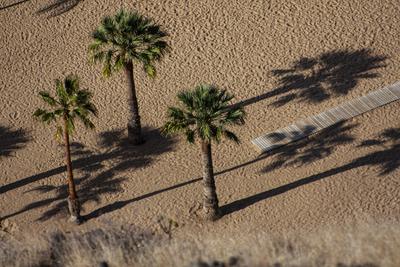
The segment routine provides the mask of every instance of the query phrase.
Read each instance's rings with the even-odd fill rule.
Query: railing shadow
[[[355,125],[345,126],[343,122],[329,128],[325,129],[326,134],[333,133],[334,136],[330,137],[330,141],[324,146],[317,140],[312,141],[312,145],[309,140],[310,147],[298,160],[310,163],[323,157],[333,152],[335,145],[353,141],[352,137],[345,133],[347,131],[354,127]],[[86,220],[88,220],[99,217],[104,214],[113,212],[135,202],[163,193],[196,183],[202,180],[201,176],[193,179],[158,190],[136,197],[126,200],[119,201],[108,204],[93,211],[86,216]],[[291,146],[287,153],[287,148],[283,147],[271,151],[251,160],[215,173],[216,176],[242,168],[275,155],[279,157],[281,155],[288,156],[300,150],[304,145],[297,144]],[[315,147],[315,151],[311,148],[314,143]],[[321,136],[325,136],[322,133]]]
[[[312,136],[296,142],[290,143],[282,148],[272,151],[270,155],[273,156],[273,161],[264,168],[263,172],[269,172],[279,168],[294,166],[299,166],[306,165],[320,159],[327,157],[332,154],[337,147],[341,145],[350,143],[354,141],[354,137],[349,134],[349,131],[358,126],[355,124],[350,124],[343,121],[331,126]]]
[[[384,131],[374,139],[366,140],[361,143],[358,147],[363,147],[367,146],[376,147],[376,151],[370,153],[364,156],[359,157],[344,165],[313,175],[306,177],[285,185],[269,190],[241,199],[228,204],[223,207],[222,208],[224,215],[227,215],[245,208],[256,203],[299,187],[305,185],[354,169],[366,166],[378,166],[380,169],[379,175],[385,175],[394,171],[400,167],[400,157],[396,157],[400,152],[400,128],[391,128]],[[290,159],[288,163],[285,163],[284,159],[288,159],[289,154],[285,155],[281,155],[280,160],[278,156],[278,164],[273,163],[265,168],[263,172],[267,172],[271,171],[271,167],[278,167],[298,161],[302,162],[303,158],[302,154],[294,160]]]

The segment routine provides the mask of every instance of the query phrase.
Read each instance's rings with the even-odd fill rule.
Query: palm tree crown
[[[164,134],[172,134],[181,132],[185,134],[187,139],[190,143],[194,143],[197,137],[209,144],[213,140],[219,143],[224,136],[238,143],[239,143],[239,138],[225,127],[232,125],[240,125],[244,123],[244,117],[245,113],[242,107],[230,108],[229,101],[233,99],[233,95],[212,85],[199,85],[192,91],[183,91],[178,94],[178,98],[183,108],[177,107],[170,107],[168,110],[168,120],[163,129]]]
[[[61,117],[67,121],[67,127],[66,129],[69,134],[73,133],[75,129],[74,119],[77,118],[88,128],[94,128],[94,125],[89,118],[90,113],[97,115],[97,111],[94,105],[90,102],[92,95],[88,90],[80,90],[79,85],[79,81],[77,77],[71,75],[66,77],[64,81],[56,80],[56,98],[52,97],[49,92],[43,91],[39,92],[39,94],[43,100],[53,108],[53,110],[38,109],[34,112],[34,116],[38,117],[44,122],[49,124]],[[57,138],[62,134],[62,126],[57,126]]]
[[[103,19],[100,26],[92,34],[94,41],[89,47],[92,61],[95,62],[99,61],[104,63],[103,69],[103,73],[106,77],[110,76],[112,72],[119,70],[129,62],[137,61],[142,63],[147,74],[152,78],[155,74],[155,69],[153,62],[160,59],[168,47],[167,43],[163,39],[168,34],[161,30],[159,26],[153,23],[152,20],[141,15],[136,12],[129,12],[122,10],[112,17],[107,16]]]

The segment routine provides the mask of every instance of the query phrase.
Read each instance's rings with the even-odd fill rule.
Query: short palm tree
[[[127,77],[129,89],[130,115],[128,123],[128,134],[129,138],[133,144],[138,145],[144,142],[141,132],[141,124],[134,77],[134,61],[142,64],[144,70],[150,77],[154,77],[156,73],[154,62],[160,60],[168,47],[165,38],[168,34],[161,30],[159,26],[153,23],[152,20],[141,15],[136,12],[127,12],[122,10],[112,17],[107,16],[103,19],[100,26],[93,32],[92,36],[94,40],[89,47],[90,56],[93,63],[98,62],[103,62],[103,75],[108,77],[114,72],[116,72],[124,68]]]
[[[78,77],[70,75],[65,78],[64,81],[56,80],[56,97],[52,97],[49,92],[43,91],[39,92],[40,97],[51,107],[51,110],[42,109],[38,109],[34,112],[34,116],[38,118],[43,122],[49,124],[54,121],[58,123],[56,135],[59,139],[63,134],[66,154],[66,161],[68,185],[68,205],[70,213],[70,220],[74,222],[79,223],[81,219],[80,214],[80,205],[76,191],[73,176],[70,147],[70,136],[75,130],[75,120],[78,119],[88,128],[93,129],[94,125],[89,118],[90,114],[96,115],[97,111],[95,107],[91,102],[91,93],[86,90],[80,90]]]
[[[225,137],[239,143],[238,137],[232,132],[227,129],[227,126],[236,125],[240,125],[244,123],[244,110],[240,107],[229,107],[229,101],[233,99],[232,95],[211,85],[199,85],[192,91],[186,91],[180,92],[177,96],[182,107],[169,107],[168,112],[168,120],[163,127],[163,133],[167,135],[178,133],[183,133],[189,143],[195,143],[197,137],[200,141],[202,151],[203,167],[203,177],[204,197],[203,208],[206,218],[212,220],[216,219],[220,216],[214,176],[211,146],[212,141],[219,143]]]

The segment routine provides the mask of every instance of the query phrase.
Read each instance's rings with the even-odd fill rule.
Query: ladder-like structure
[[[372,92],[366,95],[350,101],[321,113],[297,122],[284,128],[278,130],[264,135],[252,140],[252,143],[263,153],[318,132],[337,123],[354,117],[384,105],[400,99],[400,82],[381,89]]]

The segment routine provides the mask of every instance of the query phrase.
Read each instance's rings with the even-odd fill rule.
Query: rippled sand
[[[65,226],[65,181],[63,169],[63,150],[53,138],[54,128],[43,126],[33,120],[32,112],[42,104],[36,94],[41,90],[54,90],[54,80],[74,72],[82,78],[81,85],[95,92],[94,100],[100,112],[95,120],[96,130],[88,133],[81,127],[75,137],[74,155],[75,177],[80,182],[79,192],[88,221],[82,228],[111,223],[135,224],[140,227],[154,227],[157,215],[163,215],[179,222],[183,233],[201,227],[206,230],[230,233],[237,231],[265,229],[275,232],[305,230],[369,219],[400,220],[399,161],[400,149],[400,102],[390,104],[349,121],[323,133],[265,156],[260,156],[249,140],[258,136],[400,80],[400,27],[399,6],[390,0],[356,1],[268,1],[264,0],[144,1],[114,1],[86,0],[79,2],[69,10],[51,9],[40,12],[50,0],[32,0],[13,5],[17,0],[2,0],[0,6],[0,119],[0,216],[7,219],[3,231],[34,230],[38,232]],[[214,155],[218,194],[226,215],[214,224],[197,224],[196,210],[201,199],[201,167],[199,146],[186,144],[184,140],[162,138],[156,129],[164,123],[166,106],[174,104],[177,91],[194,87],[199,82],[213,83],[234,93],[237,101],[249,99],[247,126],[235,129],[242,141],[240,146],[227,142],[214,147]],[[127,85],[123,71],[107,80],[101,76],[100,66],[88,64],[87,49],[91,33],[104,15],[115,13],[121,7],[137,10],[152,17],[168,31],[171,51],[157,66],[159,75],[153,80],[145,77],[140,66],[136,66],[136,79],[143,124],[146,128],[147,144],[134,148],[125,145],[127,109]]]

